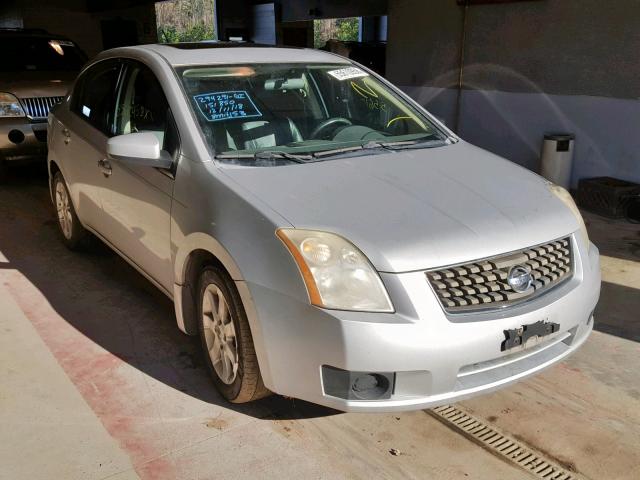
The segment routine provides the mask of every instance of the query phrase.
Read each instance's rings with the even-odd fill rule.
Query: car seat
[[[214,133],[216,141],[216,150],[224,151],[227,150],[255,150],[285,145],[294,142],[301,142],[303,138],[296,124],[290,118],[273,118],[269,120],[238,121],[236,120],[227,121],[218,125],[214,126]]]

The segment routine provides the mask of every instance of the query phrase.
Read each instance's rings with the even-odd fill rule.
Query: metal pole
[[[213,39],[215,40],[219,40],[219,30],[218,19],[217,8],[218,2],[217,0],[213,0],[213,14],[212,18],[213,24]]]

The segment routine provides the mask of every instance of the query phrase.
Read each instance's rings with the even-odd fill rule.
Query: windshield
[[[441,143],[447,138],[427,118],[376,78],[359,68],[348,64],[255,64],[246,65],[182,67],[178,71],[205,138],[218,158],[264,158],[266,153],[275,153],[289,160],[308,158],[318,159],[330,156],[368,150],[373,146],[388,147]]]
[[[0,71],[5,72],[34,71],[79,71],[86,60],[84,55],[71,41],[56,39],[49,39],[45,37],[25,37],[13,37],[2,52],[2,60],[0,64]]]

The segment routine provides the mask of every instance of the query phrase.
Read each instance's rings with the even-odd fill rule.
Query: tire
[[[226,272],[216,266],[206,266],[200,275],[199,284],[198,306],[197,310],[199,330],[204,357],[215,386],[225,399],[233,403],[245,403],[265,397],[271,393],[264,385],[261,375],[246,314],[234,282]],[[225,306],[221,308],[222,301]]]
[[[52,185],[53,201],[56,212],[57,224],[62,237],[63,243],[71,250],[78,250],[84,246],[87,238],[87,232],[81,224],[75,211],[67,186],[61,172],[56,172],[53,179]]]

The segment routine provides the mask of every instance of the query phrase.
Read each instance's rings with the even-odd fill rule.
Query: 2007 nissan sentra
[[[52,195],[63,240],[70,248],[82,247],[88,231],[105,242],[174,301],[178,327],[188,334],[199,334],[213,381],[222,395],[231,402],[247,402],[274,392],[347,411],[391,411],[431,407],[503,387],[556,363],[580,347],[591,331],[600,285],[598,250],[589,241],[583,220],[567,191],[512,163],[462,141],[406,95],[370,71],[342,57],[314,50],[261,47],[247,44],[184,44],[125,47],[103,52],[81,72],[70,94],[49,116],[49,163]]]

